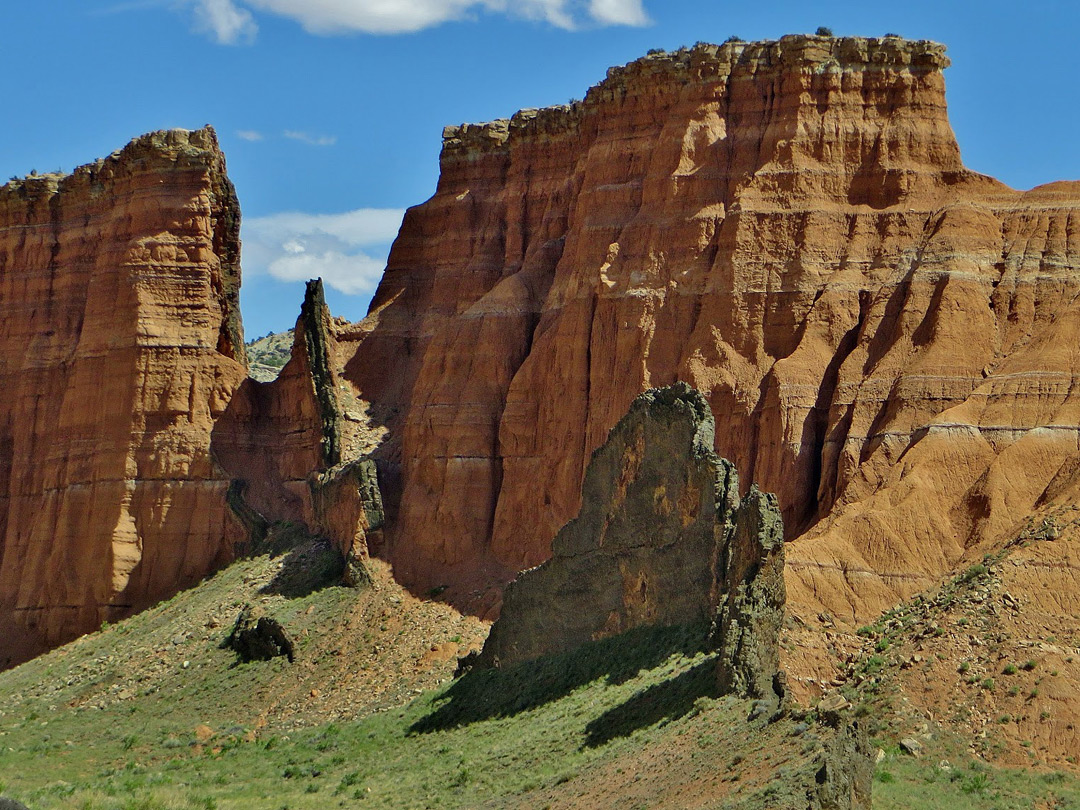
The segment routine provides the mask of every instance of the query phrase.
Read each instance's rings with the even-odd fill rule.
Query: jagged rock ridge
[[[702,643],[717,652],[714,694],[755,698],[750,720],[768,716],[770,724],[786,717],[789,706],[778,659],[785,600],[783,527],[775,499],[752,488],[740,501],[735,467],[714,453],[714,418],[703,395],[683,383],[642,393],[592,456],[584,478],[581,512],[556,535],[550,560],[522,573],[507,587],[502,608],[481,653],[464,659],[465,668],[513,668],[545,656],[569,653],[593,642],[649,627],[698,627]],[[804,754],[813,755],[817,768],[803,777],[786,767],[770,781],[771,807],[828,808],[869,808],[873,765],[865,728],[846,713],[832,712],[823,716],[822,739],[804,745]],[[790,735],[802,733],[792,718]]]
[[[714,421],[704,397],[683,383],[641,394],[592,457],[583,483],[582,510],[556,535],[550,560],[523,573],[506,589],[503,608],[477,663],[502,666],[573,649],[587,643],[645,626],[710,625],[718,612],[719,679],[725,691],[760,697],[773,695],[784,600],[782,523],[774,499],[753,489],[740,503],[737,470],[712,450]]]

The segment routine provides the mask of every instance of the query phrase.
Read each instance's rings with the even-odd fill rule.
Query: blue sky
[[[0,93],[8,113],[0,131],[0,178],[79,165],[105,155],[147,130],[215,125],[245,212],[242,309],[249,338],[292,326],[299,308],[304,278],[326,276],[331,309],[355,321],[364,315],[404,208],[424,201],[435,189],[442,126],[509,116],[519,108],[564,103],[602,79],[608,66],[633,60],[653,47],[672,49],[701,40],[719,42],[731,35],[757,40],[829,26],[839,35],[881,35],[888,32],[945,42],[954,65],[946,73],[951,117],[967,165],[1021,189],[1058,179],[1080,179],[1079,6],[1065,1],[915,0],[900,3],[842,0],[750,2],[733,0],[30,0],[4,0],[0,9]]]

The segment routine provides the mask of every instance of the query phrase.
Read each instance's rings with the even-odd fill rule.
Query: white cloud
[[[246,275],[266,274],[283,281],[297,281],[321,277],[327,285],[345,294],[371,294],[383,273],[390,244],[397,234],[404,214],[403,209],[360,209],[338,214],[311,214],[291,212],[246,219],[242,227],[243,249],[242,265]]]
[[[348,33],[395,34],[415,32],[451,21],[465,19],[480,11],[545,22],[556,27],[572,30],[586,24],[643,26],[650,22],[640,0],[184,0],[195,3],[196,14],[204,28],[214,34],[219,42],[232,43],[252,38],[257,28],[248,8],[296,20],[308,32],[321,35]]]
[[[644,9],[641,0],[590,0],[589,11],[592,18],[598,23],[610,25],[645,26],[651,22]]]
[[[298,141],[313,146],[325,147],[334,145],[337,141],[336,136],[314,136],[303,131],[287,130],[283,132],[285,138]]]
[[[260,132],[252,130],[239,130],[235,133],[240,139],[251,142],[263,141],[264,137]]]
[[[294,19],[311,33],[328,34],[354,31],[383,34],[413,32],[451,20],[460,18],[470,7],[487,4],[486,0],[399,0],[246,0],[255,8]]]
[[[219,44],[239,44],[253,41],[258,29],[250,11],[237,5],[231,0],[195,0],[194,13],[197,26],[202,30],[212,34]]]

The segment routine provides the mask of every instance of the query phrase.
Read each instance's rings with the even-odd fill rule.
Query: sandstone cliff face
[[[388,541],[398,576],[417,589],[449,584],[461,603],[485,606],[474,572],[505,579],[548,558],[557,529],[578,511],[586,462],[636,395],[648,387],[684,380],[705,393],[716,419],[715,449],[764,490],[776,492],[788,532],[788,599],[806,616],[823,609],[856,622],[921,589],[1010,532],[1018,519],[1076,478],[1077,423],[1072,344],[1080,319],[1077,227],[1080,186],[1060,183],[1021,193],[965,169],[945,112],[943,47],[930,42],[793,36],[774,42],[702,46],[617,67],[578,104],[518,114],[507,122],[447,128],[436,196],[408,213],[368,319],[350,337],[357,349],[345,375],[393,431],[378,451],[388,481],[400,474],[400,507]]]
[[[232,554],[224,538],[226,482],[209,454],[210,432],[246,373],[239,313],[239,209],[212,129],[193,132],[175,130],[143,136],[115,154],[65,176],[35,176],[0,186],[0,389],[0,528],[0,666],[24,658],[155,601],[197,580]]]

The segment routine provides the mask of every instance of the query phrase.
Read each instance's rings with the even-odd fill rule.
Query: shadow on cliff
[[[279,595],[289,599],[301,598],[327,587],[340,584],[345,565],[344,557],[327,538],[314,537],[292,549],[285,555],[280,568],[270,583],[260,590],[260,593]]]
[[[425,733],[459,727],[497,717],[510,717],[564,697],[583,685],[602,679],[613,685],[623,683],[645,670],[655,669],[674,655],[691,656],[705,649],[709,628],[704,622],[670,627],[641,627],[617,636],[589,643],[573,651],[499,669],[471,670],[452,685],[445,693],[437,709],[411,726],[410,733]],[[589,724],[587,745],[597,745],[664,718],[672,719],[689,712],[696,697],[711,694],[716,662],[711,656],[687,672],[649,689]]]

